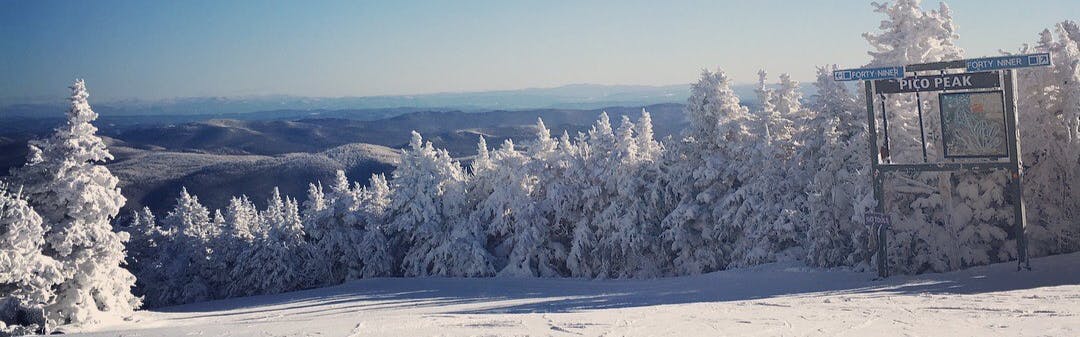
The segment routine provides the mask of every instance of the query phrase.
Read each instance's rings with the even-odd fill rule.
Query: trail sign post
[[[888,214],[879,212],[868,212],[864,214],[864,222],[867,227],[875,236],[875,245],[877,248],[878,255],[878,261],[885,261],[885,247],[887,247],[887,231],[891,226],[891,222]],[[879,277],[888,277],[887,268],[879,267]]]
[[[865,214],[865,223],[876,231],[877,253],[877,269],[880,277],[889,277],[886,244],[889,221],[885,203],[884,174],[899,172],[944,172],[966,170],[1008,170],[1010,174],[1009,188],[1013,206],[1018,269],[1030,269],[1027,251],[1025,209],[1022,196],[1023,170],[1016,110],[1016,68],[1021,68],[1052,65],[1049,53],[1038,53],[874,68],[838,70],[833,73],[836,81],[863,81],[864,85],[869,132],[869,146],[871,158],[871,176],[876,204],[875,211]],[[885,111],[887,95],[914,94],[916,99],[923,158],[923,163],[892,163],[890,157],[888,115]],[[943,149],[942,160],[931,161],[928,155],[923,115],[922,93],[938,92]],[[879,145],[875,99],[881,102],[883,141]]]

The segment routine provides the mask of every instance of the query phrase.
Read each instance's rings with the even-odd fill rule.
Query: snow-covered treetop
[[[554,152],[557,147],[557,143],[551,136],[550,131],[546,126],[541,118],[538,117],[536,127],[536,137],[535,144],[530,149],[530,153],[533,157],[542,158]]]
[[[423,140],[421,134],[414,130],[411,133],[410,144],[410,148],[415,151],[420,151],[423,146]]]
[[[731,81],[721,69],[714,72],[705,69],[697,83],[693,84],[688,102],[687,109],[690,125],[688,129],[688,135],[698,140],[718,145],[735,136],[732,132],[738,131],[727,127],[734,125],[725,121],[752,119],[747,108],[741,105],[738,97],[731,88]]]
[[[589,139],[596,142],[590,142],[590,144],[614,144],[614,134],[610,119],[605,110],[599,116],[597,121],[593,125],[588,133]]]
[[[817,76],[814,85],[817,91],[810,99],[811,109],[830,117],[836,116],[840,114],[858,109],[858,104],[855,97],[842,81],[834,81],[832,73],[839,67],[836,64],[823,66],[817,67]]]
[[[758,99],[762,105],[762,109],[761,111],[764,118],[775,112],[775,100],[774,98],[775,94],[774,90],[767,88],[767,74],[766,70],[762,69],[758,73],[758,83],[755,92]]]
[[[801,106],[802,92],[799,88],[799,82],[792,80],[789,74],[784,73],[780,75],[780,80],[778,94],[775,98],[777,101],[775,105],[777,110],[781,115],[790,116],[799,112],[802,108]]]
[[[637,161],[638,153],[638,145],[634,135],[635,126],[627,115],[623,115],[620,124],[618,131],[616,133],[616,149],[617,151],[616,156],[620,157],[624,162],[631,163]]]
[[[643,160],[654,160],[658,159],[662,151],[662,145],[654,139],[654,134],[651,114],[643,108],[635,130],[638,149]]]
[[[939,10],[923,11],[920,7],[920,0],[899,0],[892,4],[874,2],[875,12],[884,14],[887,18],[880,23],[880,33],[864,33],[863,36],[874,50],[868,52],[872,59],[868,66],[878,66],[899,65],[957,59],[962,58],[963,50],[955,45],[955,41],[958,37],[948,6],[941,2]]]
[[[472,170],[474,174],[478,174],[481,172],[491,169],[493,165],[487,143],[485,138],[481,134],[477,146],[478,153],[472,163]]]
[[[176,200],[177,203],[173,211],[169,212],[164,219],[163,222],[167,230],[172,230],[190,237],[208,240],[213,231],[210,229],[211,221],[209,210],[198,201],[198,197],[189,193],[185,186],[183,187],[178,198]]]
[[[101,138],[96,135],[97,128],[91,124],[99,116],[91,108],[87,99],[89,95],[83,80],[78,78],[70,88],[72,93],[69,99],[71,104],[67,114],[67,121],[63,126],[59,127],[48,142],[58,150],[77,162],[85,163],[90,162],[99,162],[113,159]]]

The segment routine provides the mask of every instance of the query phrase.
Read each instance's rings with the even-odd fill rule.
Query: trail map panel
[[[1008,142],[1005,123],[1004,97],[1002,91],[991,91],[989,92],[946,93],[940,94],[940,103],[944,148],[944,157],[949,158],[1000,158],[1008,156]]]

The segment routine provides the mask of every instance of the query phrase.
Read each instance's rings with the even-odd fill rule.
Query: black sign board
[[[878,93],[899,93],[932,91],[953,90],[995,88],[1000,86],[1000,81],[998,73],[994,72],[979,72],[975,73],[967,73],[909,77],[899,79],[883,80],[878,80],[874,82]]]

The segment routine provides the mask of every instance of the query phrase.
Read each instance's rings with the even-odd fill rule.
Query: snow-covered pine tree
[[[597,218],[610,204],[616,191],[616,182],[613,178],[616,160],[616,138],[607,112],[602,112],[598,119],[586,134],[579,134],[577,143],[578,167],[571,173],[578,182],[580,198],[580,217],[575,224],[566,266],[573,276],[593,277],[606,275],[609,268],[604,265],[606,251],[599,251],[603,235],[610,234],[602,232],[604,224]]]
[[[46,229],[45,254],[62,263],[65,280],[56,287],[56,299],[45,308],[51,325],[93,323],[107,316],[127,316],[140,305],[140,300],[130,293],[136,278],[122,266],[125,260],[124,243],[128,238],[127,233],[113,231],[111,224],[126,200],[117,186],[119,180],[101,163],[113,158],[102,139],[96,135],[97,128],[91,124],[98,116],[91,108],[87,100],[88,95],[84,81],[76,80],[72,86],[71,105],[67,112],[67,119],[48,139],[31,141],[29,163],[13,171],[12,182],[23,186],[26,199],[41,216]]]
[[[1031,68],[1018,72],[1018,93],[1017,114],[1021,116],[1019,123],[1025,170],[1024,194],[1027,210],[1029,253],[1033,256],[1080,251],[1080,232],[1076,219],[1080,218],[1080,46],[1080,26],[1074,21],[1065,21],[1056,25],[1055,29],[1041,32],[1039,41],[1032,46],[1025,46],[1019,53],[1050,52],[1055,65],[1051,67]],[[1011,252],[1011,248],[1002,251]]]
[[[663,145],[655,139],[651,114],[643,108],[640,116],[636,124],[635,135],[638,151],[639,158],[643,161],[654,161],[659,160],[664,150]]]
[[[186,188],[182,188],[175,207],[161,220],[167,238],[162,247],[156,265],[160,266],[162,278],[158,283],[148,285],[147,294],[147,305],[156,306],[203,301],[212,298],[213,284],[209,281],[215,272],[211,268],[211,243],[214,236],[209,210],[200,203],[197,197],[189,193]]]
[[[731,87],[731,82],[722,71],[712,72],[704,69],[700,80],[692,86],[686,109],[690,124],[683,134],[683,141],[674,145],[673,162],[666,167],[670,175],[666,184],[674,190],[666,194],[678,200],[678,204],[662,221],[663,232],[662,237],[674,256],[673,262],[676,274],[694,274],[723,269],[731,259],[733,241],[739,236],[737,229],[722,221],[724,207],[717,207],[723,198],[743,184],[739,178],[741,173],[731,164],[748,161],[750,152],[743,148],[752,135],[749,125],[753,118],[746,107],[741,106]]]
[[[303,219],[306,231],[312,245],[314,259],[307,265],[314,270],[304,273],[309,276],[311,285],[325,285],[338,284],[348,279],[356,279],[359,271],[362,267],[357,247],[362,236],[355,213],[358,211],[359,203],[357,192],[352,189],[344,171],[338,170],[328,193],[323,193],[322,184],[309,186],[308,199],[305,203]]]
[[[239,246],[250,244],[258,236],[264,235],[265,231],[261,224],[263,223],[255,205],[245,194],[241,196],[231,198],[224,214],[226,225],[225,231],[227,236],[238,243]],[[233,253],[238,253],[234,249]]]
[[[308,273],[316,277],[316,284],[336,284],[343,281],[376,276],[388,275],[392,270],[388,242],[382,225],[384,212],[389,202],[390,193],[385,177],[381,175],[373,175],[367,188],[356,183],[351,189],[344,171],[339,170],[328,194],[323,192],[322,184],[310,186],[304,212],[305,230],[311,240],[314,259],[307,264],[314,269]]]
[[[28,331],[39,331],[45,323],[43,317],[35,317],[36,322],[23,321],[16,313],[41,313],[45,305],[50,304],[54,296],[53,287],[63,280],[60,263],[42,253],[45,243],[42,219],[29,205],[18,192],[9,192],[6,185],[0,183],[0,309],[5,310],[0,316],[0,334],[10,331],[14,333],[17,325]]]
[[[148,206],[140,210],[132,210],[131,221],[126,230],[132,236],[126,246],[127,250],[127,267],[136,277],[135,294],[146,298],[147,290],[154,284],[161,284],[162,280],[162,270],[158,264],[161,260],[159,258],[166,239],[165,232],[158,226],[156,217]]]
[[[566,266],[576,227],[583,217],[582,212],[585,197],[580,192],[585,186],[584,164],[579,151],[581,148],[572,141],[568,132],[564,130],[557,143],[556,151],[548,157],[549,164],[545,165],[546,169],[540,178],[545,184],[545,196],[542,201],[549,212],[548,245],[552,248],[553,258],[563,261],[559,274],[564,276],[573,274]]]
[[[766,199],[767,188],[773,188],[782,183],[783,176],[778,175],[778,160],[782,160],[779,140],[787,134],[777,129],[784,126],[776,110],[777,96],[776,91],[767,87],[767,73],[762,69],[758,73],[758,85],[756,93],[762,104],[761,111],[755,111],[754,118],[743,123],[751,130],[754,139],[744,142],[743,146],[750,152],[746,160],[728,163],[729,170],[736,173],[736,178],[740,183],[722,198],[720,225],[738,232],[732,253],[731,265],[744,266],[768,261],[770,254],[774,249],[765,237],[769,228],[771,217],[779,211],[776,204]]]
[[[555,186],[554,181],[566,167],[560,165],[560,159],[563,155],[558,140],[552,137],[550,131],[541,118],[537,118],[537,122],[535,126],[535,137],[529,145],[527,155],[530,159],[524,169],[538,181],[533,190],[532,198],[538,219],[534,225],[541,233],[541,248],[536,251],[535,257],[537,268],[537,275],[543,277],[553,277],[567,275],[566,262],[568,251],[567,241],[563,240],[565,232],[559,232],[560,228],[556,225],[555,216],[556,212],[551,201],[551,195]]]
[[[860,106],[856,98],[843,83],[833,80],[832,73],[836,66],[818,67],[815,85],[818,93],[810,99],[810,109],[817,113],[805,133],[820,133],[822,141],[818,153],[805,155],[806,165],[816,171],[811,177],[807,189],[807,256],[806,261],[808,265],[829,267],[843,265],[856,265],[869,259],[868,233],[863,224],[863,214],[874,206],[869,177],[868,142],[865,123],[865,108]],[[813,147],[811,142],[803,146]]]
[[[233,283],[229,284],[229,296],[242,296],[258,294],[274,294],[298,289],[303,286],[303,279],[304,264],[309,258],[310,249],[304,241],[304,232],[298,204],[294,199],[281,197],[280,190],[276,186],[267,204],[267,208],[259,213],[259,218],[264,224],[266,231],[257,236],[249,248],[240,254],[238,261],[232,271]]]
[[[131,213],[131,222],[127,228],[127,232],[132,236],[126,247],[128,252],[127,257],[129,269],[135,270],[136,276],[140,276],[138,270],[142,269],[141,265],[154,257],[158,248],[158,244],[162,238],[161,235],[162,230],[157,224],[156,217],[148,206],[140,210],[133,210]]]
[[[282,220],[273,227],[271,227],[270,236],[277,239],[276,246],[284,247],[285,251],[281,265],[287,269],[289,274],[298,274],[302,272],[305,263],[311,260],[311,246],[306,242],[303,224],[299,212],[299,201],[288,196],[285,200]],[[290,276],[284,272],[278,275],[282,275],[279,288],[270,288],[277,292],[283,292],[298,289],[303,286],[303,275]],[[278,194],[277,187],[274,194]]]
[[[635,125],[625,114],[616,135],[617,139],[616,150],[613,154],[615,168],[610,179],[614,181],[614,195],[607,207],[597,216],[598,226],[603,235],[598,235],[599,242],[595,251],[602,260],[597,275],[608,277],[654,277],[663,275],[670,267],[670,259],[660,239],[660,221],[663,214],[658,210],[661,206],[657,189],[659,170],[657,164],[661,147],[653,138],[651,116],[644,109],[641,117]]]
[[[506,141],[500,149],[491,154],[487,151],[486,142],[482,137],[478,148],[479,153],[473,164],[473,175],[470,181],[470,192],[476,200],[469,220],[487,226],[496,260],[495,264],[499,275],[512,276],[558,276],[564,274],[566,249],[558,240],[550,240],[553,212],[547,199],[549,189],[540,183],[543,178],[555,174],[553,165],[558,145],[543,122],[539,118],[535,127],[536,138],[530,143],[526,152],[518,151],[512,141]]]
[[[595,237],[587,264],[592,276],[607,277],[621,274],[622,262],[626,259],[623,255],[622,242],[630,240],[622,236],[630,232],[619,226],[628,225],[618,221],[623,211],[622,205],[617,205],[622,169],[634,165],[636,154],[636,145],[633,140],[633,123],[624,115],[617,130],[612,132],[612,144],[608,148],[604,142],[596,149],[608,149],[604,152],[592,153],[593,172],[592,180],[600,182],[597,201],[601,204],[596,205],[597,209],[590,209],[592,221],[590,228]],[[602,161],[604,170],[598,170]],[[626,165],[621,165],[625,161]]]
[[[539,181],[535,174],[529,170],[531,157],[517,150],[512,140],[508,140],[492,155],[493,169],[484,171],[488,174],[475,178],[487,179],[493,191],[477,205],[477,214],[473,220],[487,225],[488,231],[494,244],[493,250],[499,275],[506,276],[531,276],[555,274],[558,266],[549,265],[550,260],[540,261],[548,254],[544,253],[548,227],[539,205],[536,194]]]
[[[477,155],[473,157],[470,168],[467,190],[467,203],[466,207],[469,211],[470,222],[483,225],[491,222],[493,216],[482,206],[490,197],[494,191],[495,187],[496,166],[494,162],[485,137],[481,135],[478,140],[477,147]],[[493,259],[493,266],[497,264]]]
[[[655,139],[651,114],[643,108],[640,116],[635,125],[635,140],[637,144],[637,166],[628,172],[628,177],[621,185],[620,192],[623,196],[633,195],[623,221],[633,221],[636,225],[635,235],[624,245],[625,255],[630,256],[630,260],[638,261],[633,267],[623,268],[636,277],[657,277],[667,275],[672,271],[672,256],[661,239],[662,231],[661,222],[674,206],[675,201],[667,200],[668,196],[664,194],[664,174],[661,164],[665,150],[664,145]]]
[[[358,215],[363,225],[363,235],[357,248],[360,256],[361,268],[354,276],[363,278],[392,275],[393,270],[393,262],[390,249],[390,242],[386,234],[386,213],[391,201],[392,194],[385,176],[381,174],[373,174],[369,180],[369,186],[359,189],[360,207]]]
[[[783,206],[779,220],[773,224],[790,224],[781,226],[784,230],[777,231],[773,236],[773,242],[780,242],[778,252],[783,254],[777,258],[788,259],[802,259],[805,254],[805,234],[808,227],[807,188],[816,172],[820,169],[811,163],[816,163],[824,140],[819,128],[822,120],[815,112],[802,105],[803,95],[799,82],[792,80],[789,74],[783,73],[780,76],[776,108],[782,118],[787,121],[789,135],[786,135],[783,149],[787,151],[786,158],[784,188],[773,195]],[[786,248],[784,242],[789,244]]]
[[[344,279],[335,276],[331,273],[340,274],[340,269],[335,270],[330,266],[337,261],[329,257],[325,252],[326,245],[331,234],[331,226],[329,225],[332,220],[333,212],[331,208],[332,200],[329,200],[323,189],[322,182],[316,183],[309,183],[306,200],[302,206],[301,216],[305,229],[305,233],[312,248],[312,259],[304,266],[305,284],[316,286],[337,284]]]
[[[257,237],[261,237],[266,234],[261,225],[262,221],[255,206],[246,195],[231,198],[223,214],[225,224],[222,235],[214,242],[214,270],[219,271],[214,274],[211,282],[214,286],[214,298],[232,297],[233,285],[237,280],[232,272],[237,270],[239,265],[247,263],[243,258],[243,254],[252,248]]]
[[[400,253],[402,272],[407,276],[485,276],[493,273],[491,257],[484,247],[485,235],[478,223],[470,223],[463,208],[466,203],[466,174],[458,163],[453,160],[445,150],[436,150],[430,142],[424,143],[420,134],[414,131],[410,143],[410,150],[402,150],[401,163],[393,173],[392,188],[394,192],[388,210],[390,229],[395,232],[397,249]]]
[[[786,74],[782,75],[779,90],[767,89],[766,84],[766,73],[763,69],[759,74],[759,99],[764,102],[763,108],[758,114],[760,140],[746,146],[754,149],[749,161],[731,164],[738,167],[736,171],[744,173],[738,178],[744,182],[727,197],[730,212],[726,212],[724,219],[732,227],[740,227],[743,233],[737,240],[732,263],[737,266],[753,265],[783,259],[801,258],[804,253],[788,251],[800,247],[803,232],[802,209],[803,182],[797,180],[798,166],[794,155],[797,145],[794,139],[796,131],[792,118],[803,115],[798,90],[798,83],[791,80]]]

